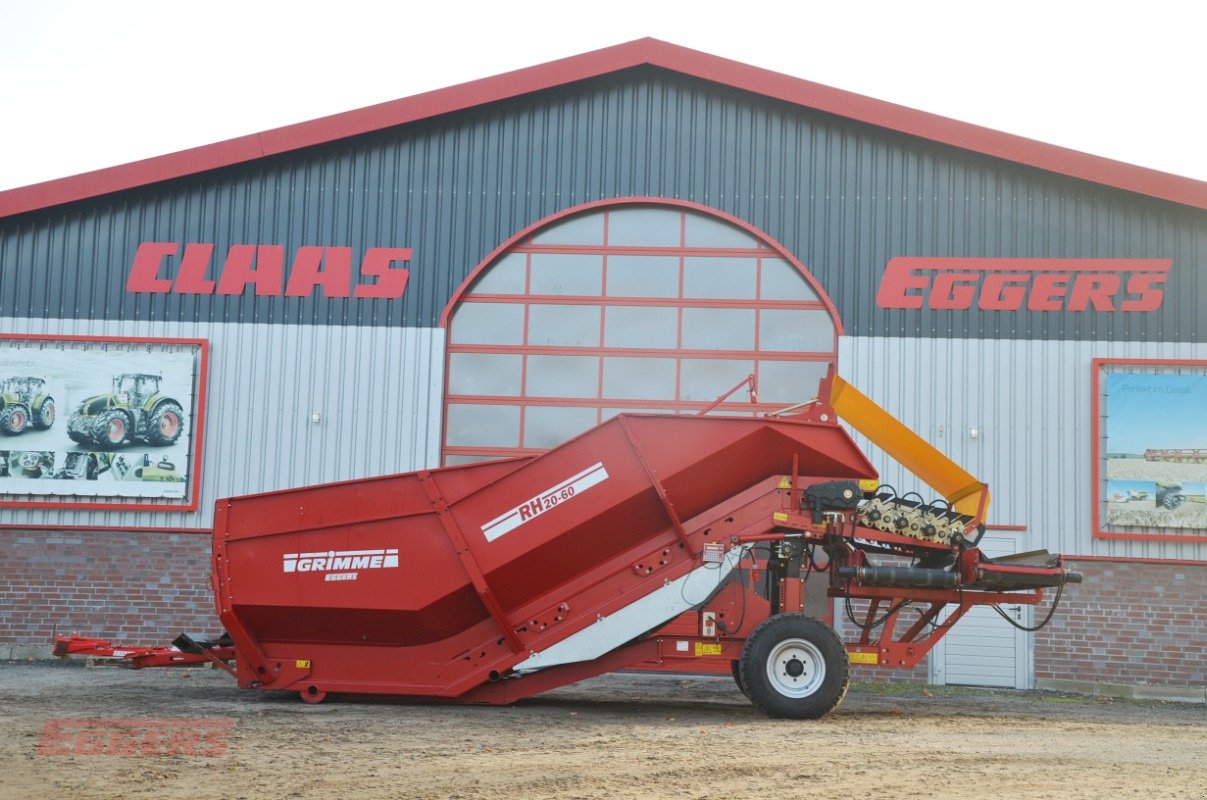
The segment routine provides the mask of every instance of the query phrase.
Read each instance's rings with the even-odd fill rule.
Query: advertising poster
[[[1207,532],[1207,366],[1196,369],[1159,370],[1125,365],[1108,372],[1102,379],[1105,435],[1105,522],[1109,530],[1159,529],[1166,534]]]
[[[86,502],[91,499],[118,498],[188,501],[192,480],[202,343],[193,341],[94,340],[0,337],[0,504],[39,501]]]

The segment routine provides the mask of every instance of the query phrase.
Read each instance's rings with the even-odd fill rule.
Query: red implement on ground
[[[296,692],[313,703],[331,693],[392,695],[465,703],[506,703],[592,676],[641,664],[688,665],[704,658],[729,660],[738,684],[756,706],[772,716],[814,718],[831,710],[846,694],[850,662],[910,668],[975,604],[1039,604],[1046,588],[1081,579],[1046,552],[989,560],[976,547],[988,490],[926,445],[911,440],[836,375],[822,387],[829,401],[806,404],[793,415],[757,418],[620,415],[545,454],[219,500],[214,531],[212,581],[217,611],[229,637],[210,643],[183,636],[171,648],[125,649],[133,667],[229,660],[242,687]],[[871,437],[893,436],[897,453],[947,499],[927,504],[878,486],[876,471],[836,419],[836,410]],[[828,596],[842,599],[862,636],[846,645],[827,623],[803,614],[806,578],[828,574]],[[123,655],[105,641],[59,637],[59,654]]]
[[[1207,448],[1187,448],[1185,449],[1147,449],[1144,453],[1144,458],[1148,461],[1164,461],[1184,463],[1207,463]]]

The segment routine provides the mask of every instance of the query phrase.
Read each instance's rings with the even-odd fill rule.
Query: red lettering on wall
[[[976,281],[979,276],[974,274],[953,272],[939,275],[935,278],[931,295],[931,307],[938,309],[964,309],[969,308],[976,291]]]
[[[909,263],[911,259],[895,258],[888,261],[877,296],[877,305],[884,308],[921,309],[926,298],[923,293],[930,286],[930,277],[922,274],[915,274]],[[915,294],[910,290],[919,290]]]
[[[1161,307],[1163,300],[1163,286],[1168,275],[1162,274],[1137,274],[1128,279],[1127,290],[1130,295],[1138,295],[1134,297],[1130,297],[1122,303],[1121,310],[1128,312],[1151,312]]]
[[[354,282],[352,249],[347,247],[302,246],[297,249],[287,274],[285,247],[278,245],[234,244],[227,252],[216,281],[209,275],[216,245],[209,243],[190,243],[185,246],[173,280],[171,258],[180,251],[180,244],[168,242],[143,242],[136,251],[125,289],[133,293],[171,293],[194,295],[242,295],[250,285],[256,296],[309,297],[320,286],[324,298],[397,299],[404,294],[409,278],[409,270],[396,264],[409,261],[414,253],[411,248],[368,248],[361,262],[359,272],[360,282]]]
[[[207,274],[215,245],[204,243],[191,243],[186,245],[174,289],[176,293],[185,294],[213,294],[215,287],[215,282],[207,278]]]
[[[153,242],[143,242],[136,252],[126,286],[127,292],[144,293],[168,293],[173,282],[169,279],[158,277],[165,257],[176,254],[179,246],[175,243]]]
[[[1065,296],[1070,276],[1066,273],[1039,273],[1034,277],[1032,290],[1027,303],[1027,309],[1033,311],[1059,311],[1062,307],[1062,301]]]
[[[230,248],[216,292],[221,295],[241,295],[248,284],[254,285],[256,296],[270,296],[283,294],[282,273],[283,249],[278,246],[234,245]]]
[[[1020,308],[1028,290],[1026,286],[1031,276],[1008,273],[992,273],[985,276],[983,289],[977,306],[984,310],[1012,310]]]
[[[386,299],[401,297],[409,279],[409,270],[391,267],[392,263],[409,261],[412,255],[411,248],[371,248],[366,253],[361,266],[361,276],[377,278],[376,283],[371,285],[361,284],[356,287],[355,297]]]
[[[323,286],[323,297],[348,298],[350,291],[351,277],[350,273],[351,253],[350,248],[327,248],[326,269],[321,269],[324,263],[324,247],[307,246],[299,248],[295,257],[285,292],[286,296],[302,297],[311,295],[316,286]],[[335,251],[342,251],[346,257],[339,257]]]
[[[877,305],[883,308],[953,310],[967,310],[975,306],[984,311],[1083,312],[1091,310],[1098,312],[1147,312],[1159,309],[1164,300],[1163,287],[1172,266],[1171,259],[1074,259],[940,258],[895,257],[886,265],[877,296]]]
[[[1085,311],[1091,303],[1096,311],[1114,311],[1115,307],[1112,299],[1118,291],[1121,285],[1121,280],[1118,274],[1097,275],[1091,274],[1078,274],[1075,279],[1069,302],[1069,311]]]

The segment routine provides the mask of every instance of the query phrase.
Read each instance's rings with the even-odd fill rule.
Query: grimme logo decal
[[[135,254],[126,287],[130,293],[170,293],[190,295],[240,295],[251,285],[256,296],[308,297],[320,286],[324,298],[396,299],[404,295],[410,272],[393,264],[410,261],[413,248],[368,248],[359,265],[359,282],[353,280],[353,250],[347,247],[302,246],[294,254],[291,266],[286,275],[285,247],[277,245],[236,244],[230,247],[216,280],[210,277],[215,245],[207,243],[187,243],[177,264],[169,259],[177,255],[181,245],[173,242],[142,242]]]
[[[330,581],[356,580],[359,574],[354,570],[398,568],[398,548],[344,551],[332,551],[305,553],[287,553],[283,555],[283,573],[304,572],[325,573],[324,580]]]
[[[1164,285],[1173,261],[1166,259],[1051,259],[894,257],[886,266],[877,297],[877,304],[880,308],[955,310],[977,309],[991,311],[1083,312],[1089,310],[1104,312],[1151,312],[1160,308],[1164,298]]]
[[[568,478],[481,526],[482,531],[488,541],[493,541],[523,524],[567,501],[610,477],[601,462],[596,464]]]

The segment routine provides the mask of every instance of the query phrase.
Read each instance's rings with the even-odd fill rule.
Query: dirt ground
[[[239,690],[225,674],[212,669],[135,671],[108,667],[0,662],[0,798],[342,798],[447,798],[493,800],[559,798],[947,798],[1207,798],[1207,706],[1115,700],[1034,693],[857,683],[838,710],[819,722],[770,721],[754,710],[729,679],[654,675],[611,675],[549,693],[511,707],[468,707],[332,701],[308,706],[293,696]],[[72,737],[72,726],[104,726],[114,719],[187,720],[200,728],[217,725],[222,754],[96,754]],[[38,747],[49,722],[68,732],[44,753]]]

